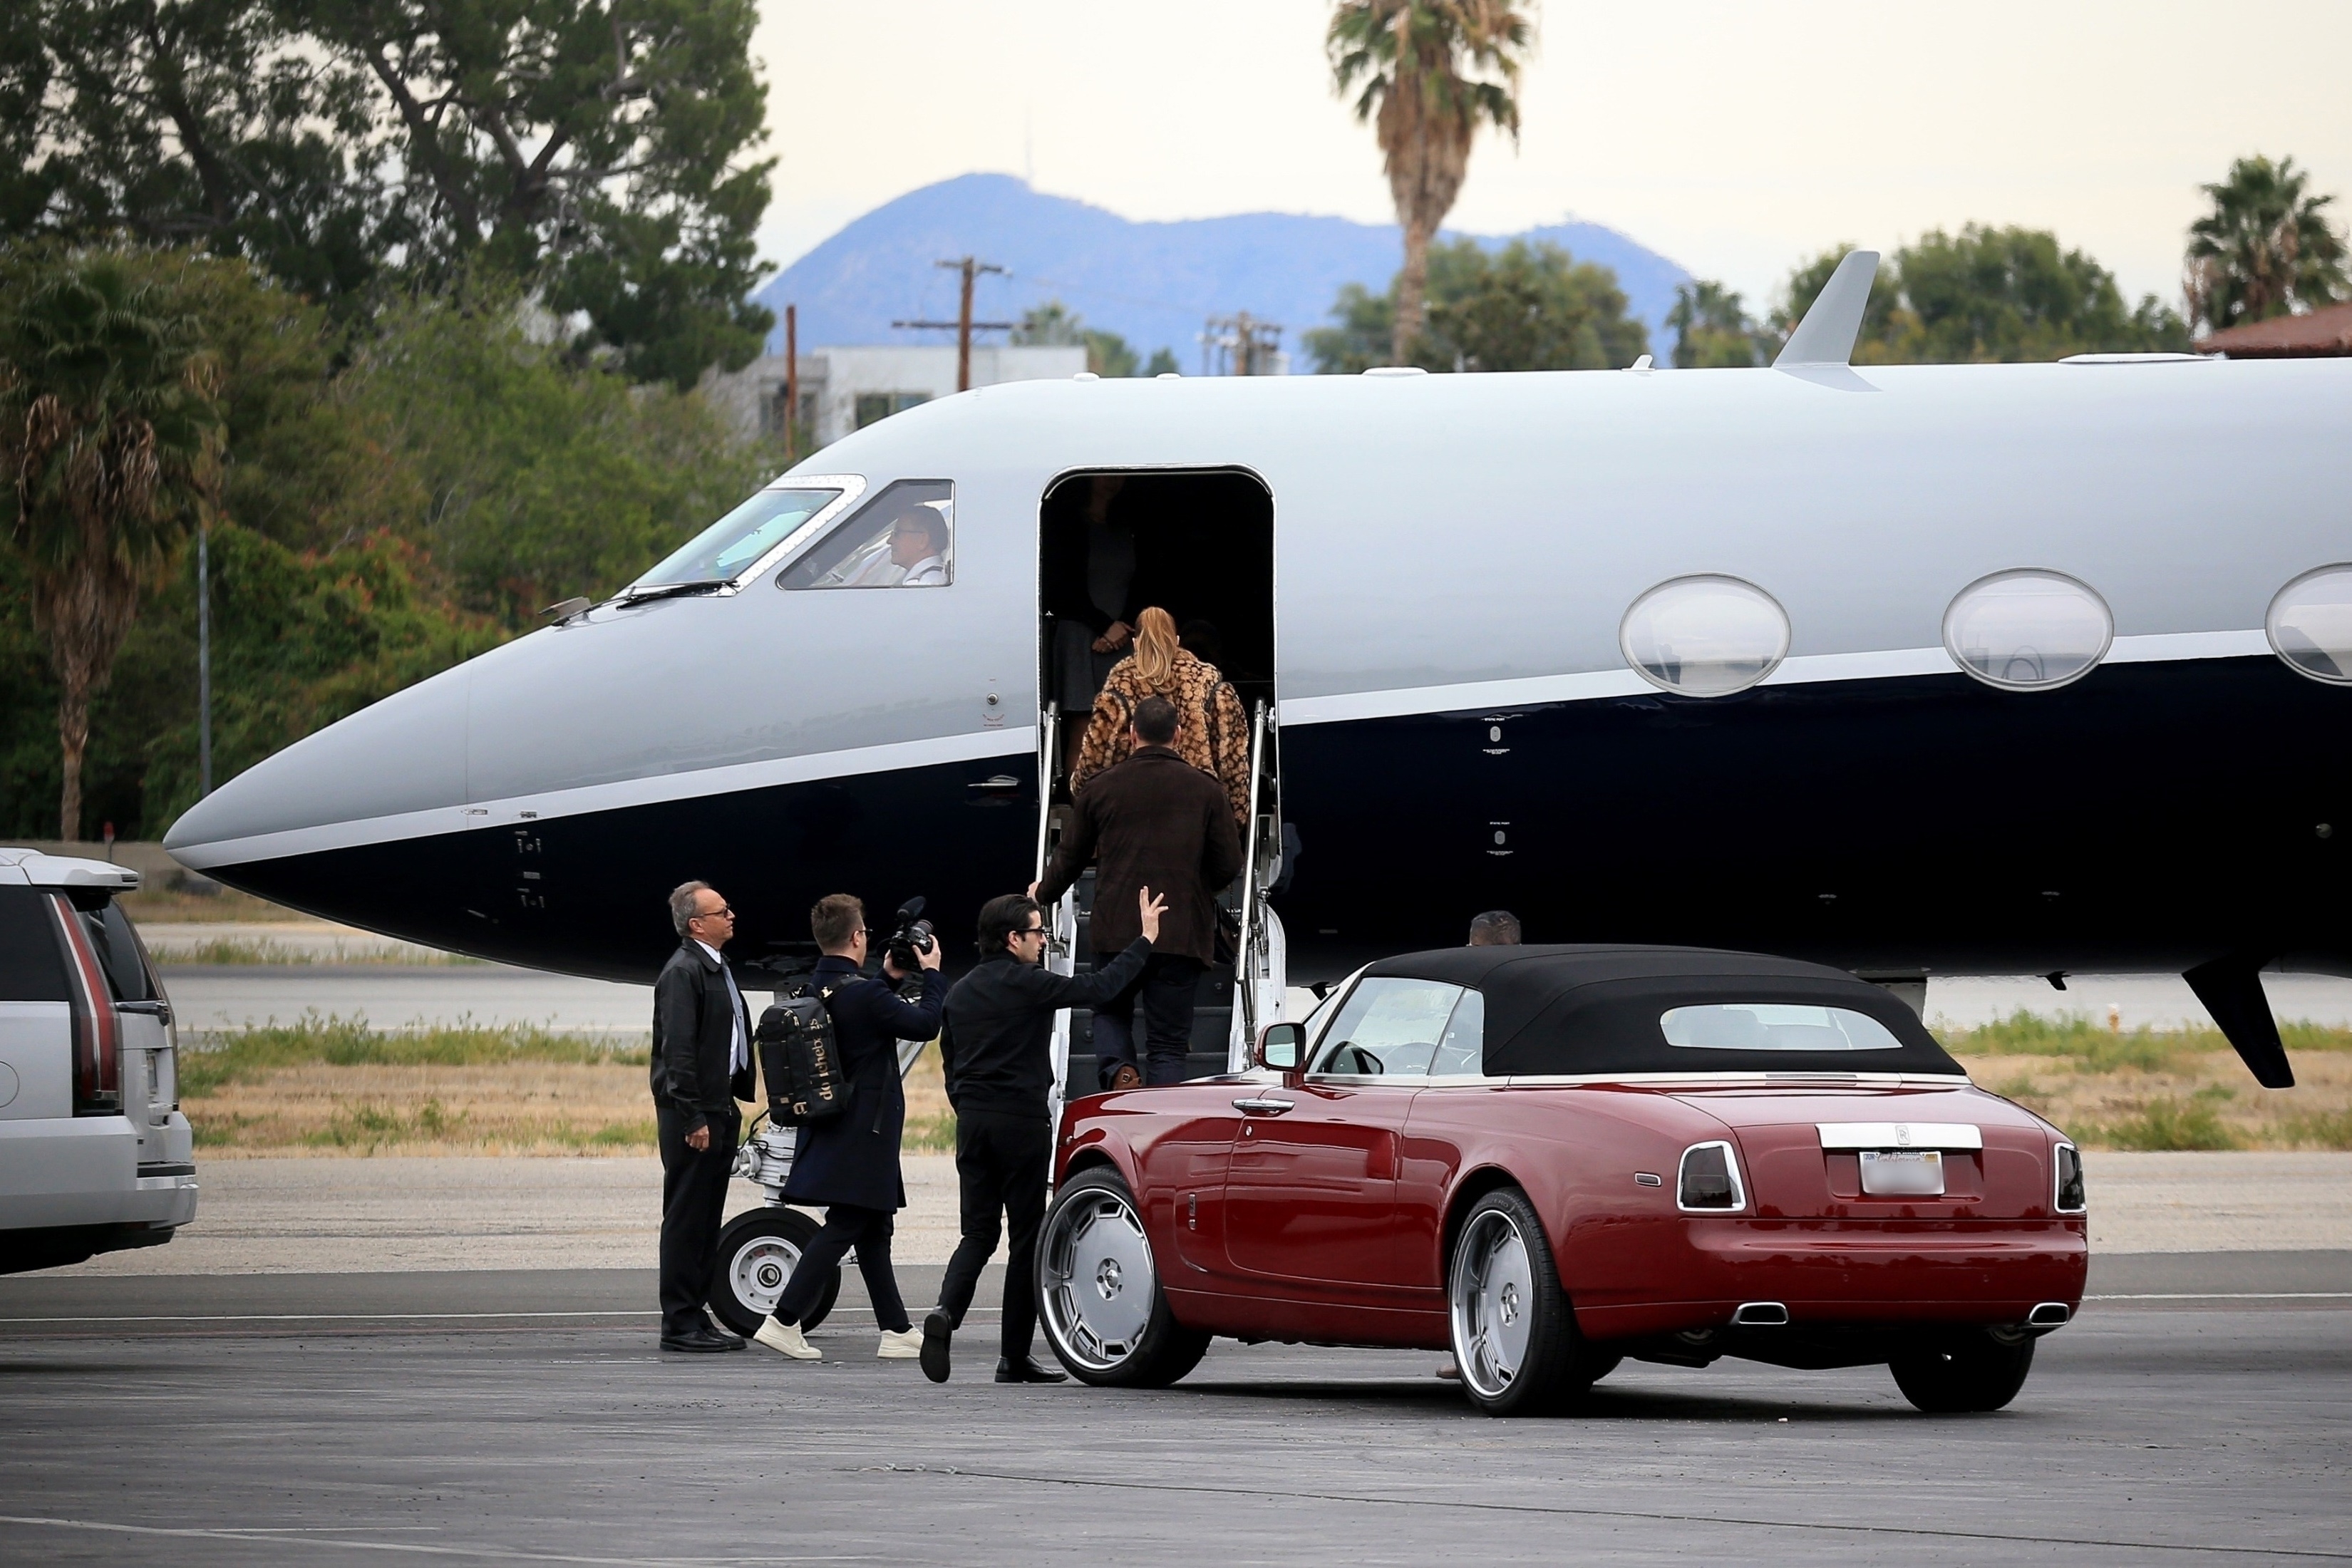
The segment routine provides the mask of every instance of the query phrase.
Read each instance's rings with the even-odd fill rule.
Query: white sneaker
[[[908,1330],[898,1331],[885,1331],[881,1332],[877,1354],[878,1359],[912,1360],[919,1358],[923,1339],[919,1326],[910,1326]]]
[[[765,1346],[792,1359],[807,1361],[822,1359],[822,1352],[810,1344],[798,1325],[783,1325],[771,1316],[763,1319],[758,1331],[751,1336],[753,1342]]]

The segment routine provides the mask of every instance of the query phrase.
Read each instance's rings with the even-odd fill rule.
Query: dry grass
[[[651,1152],[655,1126],[644,1049],[616,1048],[601,1039],[520,1028],[448,1028],[398,1034],[374,1031],[362,1021],[310,1016],[295,1026],[251,1029],[215,1039],[183,1054],[183,1106],[207,1157],[320,1154],[507,1154],[565,1156]],[[952,1149],[954,1133],[936,1052],[927,1050],[908,1078],[908,1149]]]
[[[1975,1030],[1938,1029],[1938,1036],[1975,1081],[2043,1115],[2087,1147],[2145,1150],[2352,1148],[2352,1031],[2296,1023],[2281,1028],[2298,1082],[2291,1090],[2262,1089],[2218,1032],[2208,1029],[2114,1032],[2081,1018],[2053,1021],[2021,1012],[2011,1019]]]

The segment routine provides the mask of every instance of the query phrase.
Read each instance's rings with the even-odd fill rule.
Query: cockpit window
[[[786,590],[946,586],[952,582],[953,484],[946,480],[904,480],[887,486],[779,574],[778,586]]]
[[[842,493],[835,489],[770,489],[757,492],[630,585],[631,590],[732,583],[819,510]]]
[[[1325,1034],[1311,1072],[1327,1075],[1420,1078],[1428,1075],[1465,989],[1456,985],[1402,977],[1367,977],[1352,990]]]
[[[1795,1052],[1896,1051],[1904,1046],[1883,1024],[1863,1013],[1839,1007],[1771,1004],[1694,1005],[1669,1009],[1660,1018],[1661,1028],[1669,1045],[1690,1048]]]

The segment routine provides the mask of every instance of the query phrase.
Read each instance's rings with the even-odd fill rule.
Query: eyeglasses
[[[1021,936],[1041,936],[1046,933],[1046,928],[1042,925],[1019,928],[1013,934]]]
[[[730,906],[723,905],[715,910],[699,911],[690,919],[709,919],[723,917],[731,920],[735,914]]]

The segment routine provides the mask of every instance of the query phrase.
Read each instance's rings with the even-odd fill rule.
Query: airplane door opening
[[[1279,925],[1265,904],[1280,847],[1278,766],[1273,719],[1275,697],[1274,501],[1263,481],[1242,470],[1078,471],[1055,480],[1040,505],[1040,817],[1037,849],[1040,871],[1069,817],[1073,781],[1095,701],[1116,664],[1134,651],[1133,628],[1147,607],[1167,611],[1187,652],[1215,668],[1235,691],[1248,732],[1254,830],[1243,834],[1247,868],[1223,898],[1232,953],[1203,977],[1197,1002],[1187,1077],[1227,1071],[1270,1005],[1279,1008],[1281,965]],[[1049,918],[1055,929],[1048,962],[1066,973],[1093,962],[1085,936],[1094,885],[1091,873]],[[1068,1093],[1097,1090],[1088,1018],[1081,1013],[1057,1038],[1068,1040]]]

